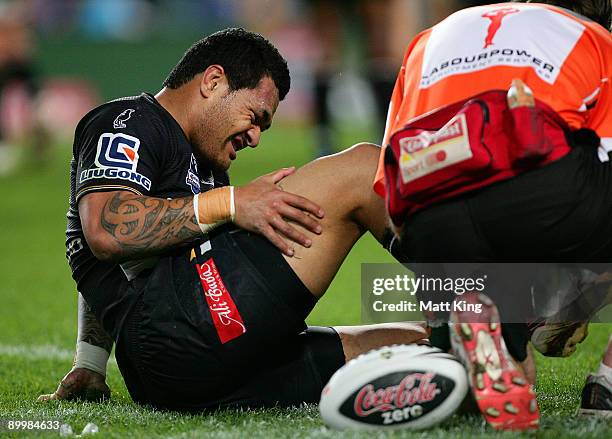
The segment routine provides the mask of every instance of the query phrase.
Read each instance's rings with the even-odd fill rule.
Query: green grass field
[[[90,421],[100,427],[99,437],[243,438],[300,437],[365,437],[516,437],[521,435],[511,433],[497,434],[483,426],[480,419],[456,416],[438,428],[417,433],[401,432],[390,434],[357,434],[330,430],[323,425],[315,405],[287,410],[247,411],[229,411],[207,416],[187,416],[174,413],[161,413],[137,406],[131,402],[114,361],[109,366],[108,382],[113,391],[112,401],[101,404],[57,402],[43,404],[35,401],[38,394],[51,392],[71,365],[71,358],[76,336],[76,294],[64,256],[65,213],[68,201],[68,175],[69,147],[58,148],[47,168],[39,169],[27,163],[11,177],[0,177],[0,193],[3,199],[0,219],[0,419],[59,419],[70,424],[77,434]],[[543,423],[539,432],[523,435],[535,437],[612,437],[612,426],[603,420],[578,418],[575,413],[586,374],[596,368],[612,327],[608,325],[591,325],[591,334],[571,359],[549,359],[538,356],[539,379],[537,388]],[[387,262],[391,260],[370,237],[366,237],[356,247],[346,261],[326,297],[321,300],[309,320],[310,324],[359,324],[360,262]],[[310,159],[312,139],[304,129],[275,128],[265,136],[259,150],[242,152],[231,175],[238,185],[278,167],[301,164]],[[8,438],[35,434],[13,433]],[[57,436],[57,433],[39,433],[44,437]],[[353,140],[346,135],[346,146]]]

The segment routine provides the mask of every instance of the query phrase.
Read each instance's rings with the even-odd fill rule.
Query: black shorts
[[[419,262],[596,262],[606,263],[612,261],[612,161],[602,163],[597,156],[597,149],[590,147],[575,147],[568,155],[553,163],[456,199],[428,207],[407,219],[401,239],[401,249],[407,260]]]
[[[418,273],[422,267],[425,274],[433,268],[440,267],[447,272],[454,262],[549,262],[575,264],[596,272],[610,270],[612,263],[612,161],[601,163],[594,146],[575,146],[568,155],[553,163],[456,199],[428,207],[407,219],[400,239],[401,257]],[[529,270],[544,270],[544,266],[533,265],[520,276],[515,273],[512,279],[515,288],[511,291],[485,291],[495,300],[504,316],[504,301],[516,309],[527,308],[531,302]],[[503,325],[505,340],[512,355],[521,361],[526,357],[526,344],[529,337],[526,324],[511,319],[515,323]],[[433,331],[432,342],[443,349],[450,346],[446,328]],[[554,276],[555,267],[548,265],[546,269],[553,271],[539,273],[541,277]],[[556,290],[543,288],[538,292],[545,295],[558,294]]]
[[[304,402],[318,402],[322,388],[336,370],[344,364],[344,354],[338,334],[331,328],[307,327],[304,321],[317,301],[306,288],[276,248],[262,237],[234,229],[214,234],[208,243],[196,246],[193,253],[182,251],[162,258],[153,270],[126,284],[124,295],[136,297],[124,316],[107,317],[106,321],[118,322],[116,358],[130,394],[136,402],[164,409],[196,411],[226,407],[261,407],[298,405]]]

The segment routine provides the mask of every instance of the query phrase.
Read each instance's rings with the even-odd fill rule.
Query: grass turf
[[[539,432],[526,434],[496,433],[483,426],[479,418],[456,416],[442,426],[422,432],[367,433],[337,432],[326,428],[320,420],[316,406],[282,410],[233,411],[197,416],[158,412],[132,404],[115,363],[109,365],[108,381],[113,391],[112,401],[101,404],[69,402],[38,403],[34,401],[40,393],[50,393],[70,366],[76,331],[76,296],[64,256],[65,212],[67,208],[69,148],[57,148],[47,167],[39,168],[26,164],[11,177],[0,177],[0,189],[4,202],[0,215],[0,355],[0,419],[59,419],[70,424],[77,434],[90,421],[100,427],[99,437],[216,437],[220,438],[233,437],[352,437],[491,437],[495,436],[570,437],[612,437],[612,427],[605,420],[578,418],[575,413],[586,374],[596,368],[611,329],[611,325],[591,325],[591,334],[571,359],[550,359],[538,356],[539,381],[537,388],[543,423]],[[309,319],[310,324],[359,324],[360,262],[388,262],[392,260],[367,236],[355,248],[342,267],[327,295],[322,299]],[[301,128],[276,128],[264,137],[260,151],[243,151],[232,170],[233,180],[237,185],[279,167],[302,164],[311,158],[309,133]],[[0,433],[9,437],[34,436],[50,437],[58,433]],[[343,144],[350,145],[351,137],[346,135]]]

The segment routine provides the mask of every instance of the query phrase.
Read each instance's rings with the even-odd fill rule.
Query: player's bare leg
[[[302,230],[312,239],[312,245],[309,249],[296,245],[294,257],[285,257],[291,267],[313,294],[319,297],[326,291],[343,261],[354,244],[366,231],[370,231],[377,240],[381,241],[385,232],[390,229],[383,199],[372,190],[372,183],[376,169],[380,148],[375,145],[362,143],[340,153],[313,161],[282,181],[281,188],[312,200],[324,209],[325,215],[321,222],[323,233],[318,235]],[[374,348],[397,343],[408,344],[423,341],[428,335],[422,324],[405,322],[373,325],[336,327],[341,339],[347,361]]]
[[[296,245],[294,257],[285,257],[288,263],[308,288],[315,296],[320,297],[327,289],[349,251],[355,243],[366,231],[370,231],[377,240],[381,241],[386,229],[388,230],[388,218],[384,204],[384,200],[373,191],[372,184],[380,152],[380,148],[375,145],[363,143],[354,146],[340,153],[318,159],[305,165],[293,174],[283,179],[280,185],[283,189],[307,198],[321,206],[325,212],[324,218],[320,221],[323,231],[320,236],[300,228],[312,241],[312,247],[306,248]]]
[[[427,338],[428,334],[423,324],[407,322],[399,322],[397,323],[390,323],[355,326],[335,326],[334,328],[340,336],[346,361],[348,361],[366,352],[383,346],[387,346],[395,344],[428,344]]]

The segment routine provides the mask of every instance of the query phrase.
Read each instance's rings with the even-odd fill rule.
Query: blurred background
[[[455,10],[482,2],[449,0],[0,0],[0,193],[4,202],[0,212],[0,300],[0,322],[4,323],[0,343],[54,339],[63,346],[72,344],[75,334],[76,300],[75,289],[64,255],[65,213],[68,207],[69,169],[73,131],[79,119],[94,106],[106,101],[147,91],[157,93],[164,78],[191,44],[206,35],[229,26],[240,26],[259,32],[272,41],[288,60],[292,78],[292,90],[277,112],[273,129],[265,133],[257,150],[245,150],[230,171],[233,183],[239,185],[282,166],[301,165],[320,155],[344,149],[359,141],[381,142],[388,99],[405,50],[413,36]],[[360,263],[392,261],[371,237],[365,239],[356,247],[338,275],[329,294],[316,309],[309,323],[322,324],[349,324],[359,322]]]
[[[259,149],[244,149],[230,171],[233,184],[239,185],[279,167],[304,164],[316,157],[366,140],[380,143],[387,103],[405,50],[413,36],[459,8],[486,2],[441,0],[0,0],[0,415],[60,416],[81,427],[92,420],[120,438],[139,430],[143,438],[172,432],[174,437],[199,423],[164,417],[131,404],[115,363],[109,366],[109,382],[114,392],[115,405],[69,405],[50,410],[33,402],[38,394],[51,392],[70,366],[76,339],[76,291],[65,257],[65,234],[72,138],[77,121],[96,104],[124,96],[158,91],[164,78],[191,44],[205,35],[229,26],[240,26],[259,32],[272,41],[288,60],[292,76],[292,89],[277,111],[273,128],[263,135]],[[610,331],[609,326],[591,325],[592,334],[571,361],[537,358],[547,392],[539,398],[545,413],[553,413],[547,424],[584,434],[583,425],[567,424],[575,409],[586,372],[595,368]],[[391,257],[368,235],[354,247],[324,298],[320,300],[307,323],[319,325],[359,324],[361,263],[392,262]],[[270,425],[294,426],[284,417],[270,421]],[[482,435],[481,427],[474,427],[473,435]],[[228,425],[243,423],[229,417]]]
[[[30,159],[44,161],[51,145],[70,143],[75,124],[85,112],[99,103],[124,96],[158,91],[164,78],[185,50],[195,41],[212,32],[231,26],[241,26],[261,33],[273,42],[288,60],[292,76],[292,90],[277,114],[276,123],[310,129],[312,156],[325,154],[342,148],[349,142],[366,140],[380,142],[387,104],[404,51],[413,36],[458,8],[484,2],[452,0],[69,0],[0,0],[0,174],[7,174],[19,161],[19,152],[12,150],[11,145],[28,144],[36,151]]]

